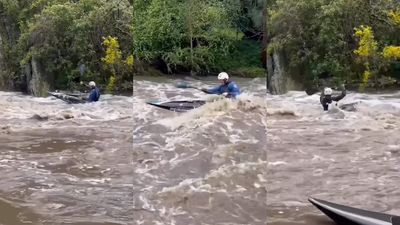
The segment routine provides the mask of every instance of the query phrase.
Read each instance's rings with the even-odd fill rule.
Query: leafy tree
[[[24,69],[33,59],[37,61],[47,81],[55,88],[71,88],[80,80],[95,80],[101,84],[108,81],[110,74],[100,61],[105,51],[102,37],[112,36],[118,38],[121,52],[126,56],[132,55],[132,34],[133,2],[128,0],[82,0],[78,1],[62,0],[18,0],[14,1],[0,0],[0,8],[7,22],[4,30],[0,29],[0,35],[8,38],[1,39],[10,41],[0,45],[1,49],[9,49],[5,53],[5,57],[11,61],[10,65],[6,66],[15,79],[24,79],[19,75],[24,73]],[[132,80],[132,62],[130,67],[121,67],[119,73],[120,78],[117,82],[128,81]],[[10,26],[14,27],[13,37],[5,35]],[[4,75],[3,80],[10,79],[10,75]]]
[[[236,49],[243,44],[244,32],[241,26],[243,18],[241,1],[237,0],[228,0],[224,1],[214,0],[204,0],[200,1],[190,0],[186,1],[180,0],[150,0],[146,1],[134,1],[135,10],[134,21],[134,45],[135,53],[139,58],[151,63],[165,65],[165,72],[193,71],[202,73],[206,73],[220,69],[225,69],[230,56],[237,54]],[[247,62],[246,65],[255,65]],[[260,56],[258,51],[256,57]]]
[[[376,77],[374,73],[387,74],[389,64],[383,64],[381,59],[371,52],[388,45],[397,45],[400,41],[398,34],[399,30],[393,23],[397,18],[393,12],[397,12],[398,3],[393,0],[364,1],[360,0],[349,1],[345,0],[332,1],[328,0],[277,0],[268,10],[268,35],[270,39],[268,51],[271,55],[277,50],[285,56],[287,63],[289,76],[298,82],[304,84],[315,81],[323,74],[330,74],[339,82],[345,80],[356,83],[370,76]],[[364,40],[369,42],[365,45],[357,42],[362,37],[361,26],[370,27],[373,31],[373,39],[368,39],[365,35]],[[364,47],[369,47],[368,54],[372,53],[367,58],[357,54],[362,52]],[[354,35],[354,28],[360,28],[359,35]],[[360,57],[364,59],[360,65],[357,61]],[[367,64],[372,68],[365,70]],[[368,34],[366,29],[364,35]],[[363,71],[370,71],[368,74]]]

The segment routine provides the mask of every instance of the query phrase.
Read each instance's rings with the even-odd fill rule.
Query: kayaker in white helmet
[[[321,94],[320,99],[320,101],[323,107],[324,111],[327,111],[329,107],[329,103],[330,104],[334,101],[338,102],[346,96],[346,91],[344,83],[342,86],[342,91],[340,95],[334,96],[332,94],[333,92],[331,88],[327,87],[325,87]]]
[[[204,89],[206,88],[200,89],[204,92],[210,94],[218,94],[223,95],[228,98],[236,98],[239,94],[240,96],[240,90],[236,83],[235,82],[230,80],[229,76],[226,72],[222,72],[218,74],[218,79],[221,83],[222,84],[218,86],[210,89]]]

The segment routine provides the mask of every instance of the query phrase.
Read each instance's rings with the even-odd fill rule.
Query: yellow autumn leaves
[[[368,26],[363,26],[363,25],[358,28],[355,28],[355,36],[360,39],[359,40],[359,45],[358,49],[357,49],[353,52],[360,57],[365,58],[369,57],[375,54],[375,53],[377,49],[377,43],[374,39],[372,28]]]
[[[371,27],[363,25],[355,29],[355,36],[359,39],[358,48],[354,52],[360,61],[362,61],[366,69],[363,74],[362,83],[361,88],[365,88],[369,80],[377,71],[371,71],[371,65],[376,58],[383,58],[383,60],[393,60],[400,59],[400,46],[385,46],[382,51],[383,52],[378,52],[378,45],[377,41],[375,41],[373,32]],[[392,13],[392,17],[396,19],[400,22],[400,15]]]
[[[121,63],[122,56],[122,52],[121,54],[119,43],[117,38],[108,36],[107,38],[103,38],[103,44],[106,48],[106,56],[101,60],[105,62],[105,63],[109,65],[113,65],[119,63],[120,61]],[[129,55],[124,61],[122,61],[124,63],[127,65],[132,66],[133,64],[133,55]]]
[[[368,26],[359,26],[361,27],[355,29],[355,36],[360,39],[359,40],[359,46],[354,52],[357,56],[365,58],[373,56],[377,53],[378,45],[376,41],[374,39],[372,28]],[[380,54],[385,58],[388,59],[400,59],[400,46],[386,46]]]
[[[122,60],[122,53],[120,49],[119,43],[117,38],[108,36],[109,37],[103,38],[103,44],[106,48],[106,52],[105,56],[101,59],[110,69],[112,73],[110,77],[108,82],[107,89],[108,92],[112,92],[114,89],[117,81],[116,74],[116,68],[124,65],[129,66],[133,66],[134,60],[133,55],[131,55],[127,56],[125,60]]]
[[[383,50],[383,52],[382,53],[384,58],[389,59],[400,59],[400,46],[386,46]],[[389,11],[388,14],[388,16],[393,23],[398,26],[400,26],[400,12],[398,11]]]
[[[396,24],[396,25],[400,25],[400,12],[393,11],[389,11],[388,14],[388,15],[392,22]]]
[[[391,59],[400,59],[400,46],[388,46],[384,48],[382,53],[384,58]]]

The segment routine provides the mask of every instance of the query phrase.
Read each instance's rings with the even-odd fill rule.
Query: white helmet
[[[90,81],[89,84],[89,86],[93,87],[97,86],[96,85],[94,81]]]
[[[332,89],[330,88],[325,88],[324,91],[324,95],[332,95]]]
[[[224,79],[228,80],[229,79],[229,75],[225,72],[221,72],[220,74],[219,72],[218,79],[219,80],[224,80]]]

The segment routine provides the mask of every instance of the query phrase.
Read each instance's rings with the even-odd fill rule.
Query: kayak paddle
[[[177,84],[176,87],[179,88],[191,88],[200,90],[200,88],[196,87],[193,86],[186,82],[181,82]]]
[[[177,84],[176,87],[179,88],[191,88],[199,90],[205,93],[209,93],[207,91],[203,90],[202,89],[191,85],[186,82],[181,82]]]

